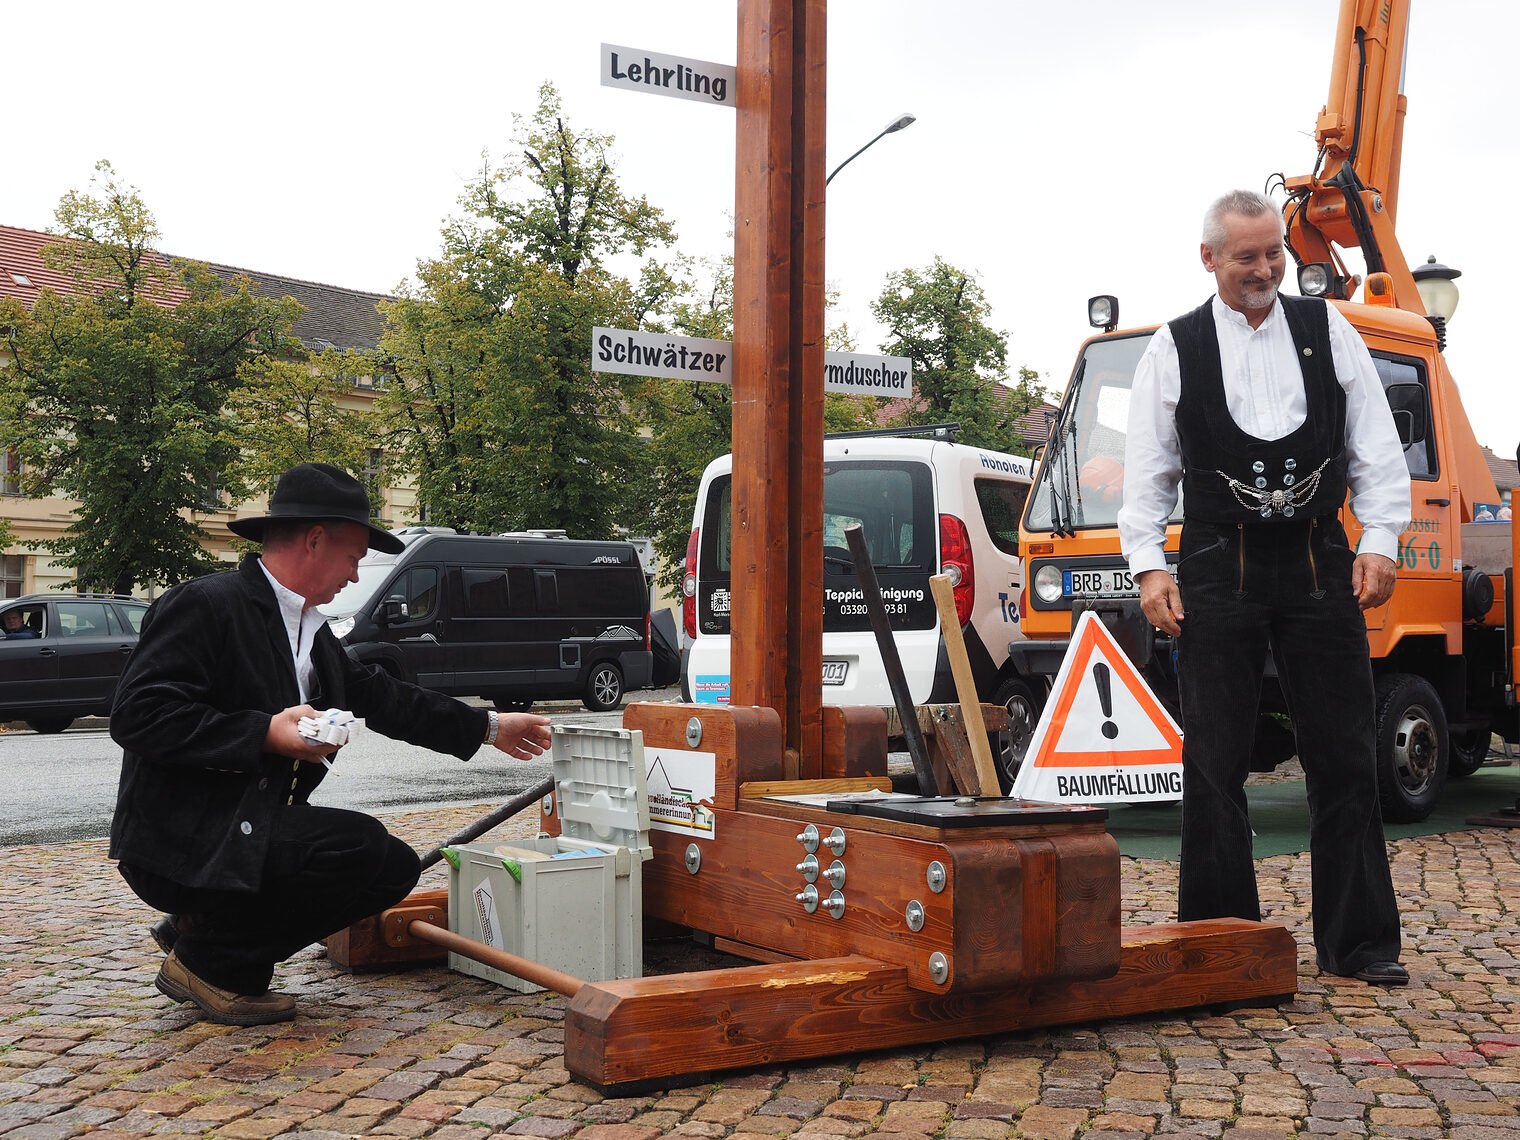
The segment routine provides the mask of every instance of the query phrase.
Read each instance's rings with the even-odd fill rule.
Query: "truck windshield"
[[[1150,332],[1096,339],[1085,347],[1068,384],[1054,432],[1030,493],[1024,526],[1031,532],[1063,533],[1083,528],[1114,527],[1123,498],[1125,443],[1134,370],[1149,343]],[[1172,520],[1181,520],[1180,495]]]

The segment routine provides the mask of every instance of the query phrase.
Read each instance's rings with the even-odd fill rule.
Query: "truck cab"
[[[1511,543],[1507,524],[1478,521],[1480,503],[1496,504],[1499,498],[1439,346],[1437,330],[1427,318],[1387,304],[1331,300],[1368,344],[1399,432],[1411,481],[1412,521],[1400,540],[1397,587],[1389,603],[1365,612],[1377,689],[1378,761],[1384,817],[1392,821],[1423,819],[1433,809],[1448,776],[1465,776],[1482,764],[1492,732],[1517,740],[1511,654],[1507,648],[1504,604]],[[1082,345],[1021,523],[1026,589],[1021,605],[1024,642],[1009,647],[1015,666],[1035,676],[1053,677],[1064,655],[1075,615],[1094,609],[1115,633],[1165,704],[1175,707],[1175,655],[1171,639],[1151,629],[1139,611],[1138,590],[1121,555],[1116,519],[1123,496],[1123,458],[1133,372],[1155,328],[1143,328],[1095,336]],[[1269,659],[1254,767],[1268,771],[1295,751],[1281,694]],[[1165,542],[1169,564],[1175,565],[1185,507],[1180,495]],[[1362,529],[1345,506],[1341,518],[1354,545]]]

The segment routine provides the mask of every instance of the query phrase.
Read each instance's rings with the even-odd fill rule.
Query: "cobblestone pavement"
[[[1413,985],[1389,991],[1316,974],[1308,937],[1309,863],[1306,855],[1274,857],[1258,864],[1263,906],[1299,940],[1299,996],[1285,1007],[1177,1013],[844,1057],[729,1076],[639,1097],[605,1098],[569,1078],[561,1056],[566,999],[553,995],[521,995],[439,968],[355,977],[336,972],[314,947],[281,967],[276,985],[297,996],[301,1016],[284,1025],[237,1029],[198,1022],[151,987],[159,958],[146,932],[151,914],[127,892],[98,842],[0,849],[0,1134],[5,1140],[185,1133],[234,1138],[388,1136],[457,1140],[507,1136],[586,1140],[649,1140],[672,1135],[713,1139],[749,1134],[849,1139],[872,1133],[978,1140],[1096,1136],[1107,1140],[1181,1134],[1252,1140],[1283,1135],[1489,1138],[1520,1137],[1520,888],[1515,884],[1520,833],[1487,828],[1390,844]],[[1125,921],[1144,924],[1173,917],[1175,865],[1127,858],[1123,868]],[[420,849],[457,829],[480,812],[466,808],[391,816],[387,822]],[[531,821],[519,818],[497,835],[524,834]]]

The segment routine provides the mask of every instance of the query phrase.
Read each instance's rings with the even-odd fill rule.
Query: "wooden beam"
[[[825,0],[738,0],[737,124],[733,420],[733,613],[730,669],[732,703],[774,708],[783,722],[788,777],[817,778],[823,776],[821,696],[822,642],[822,509]]]
[[[1219,1003],[1284,1000],[1296,991],[1297,952],[1293,938],[1283,927],[1234,919],[1125,928],[1119,973],[1096,981],[1043,983],[961,994],[930,994],[908,986],[906,969],[859,955],[586,984],[571,1002],[566,1024],[565,1065],[574,1076],[604,1091],[678,1075],[687,1076],[831,1055],[1113,1018]]]

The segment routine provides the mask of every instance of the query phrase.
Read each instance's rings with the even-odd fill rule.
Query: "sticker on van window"
[[[730,677],[726,675],[698,675],[694,678],[692,695],[694,702],[700,704],[719,704],[726,705],[730,703]]]

